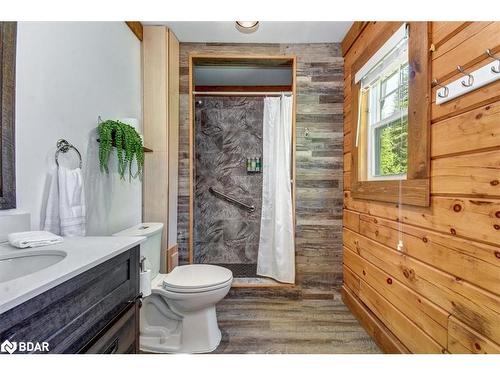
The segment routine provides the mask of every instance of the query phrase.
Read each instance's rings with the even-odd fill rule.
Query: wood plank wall
[[[342,280],[341,238],[342,224],[342,166],[343,120],[342,116],[343,98],[343,62],[339,44],[251,44],[181,43],[180,52],[180,115],[178,240],[181,263],[187,262],[189,183],[188,156],[188,57],[190,53],[200,53],[256,55],[297,55],[297,142],[296,155],[297,189],[297,217],[296,240],[297,286],[295,295],[299,295],[305,298],[332,298],[334,287],[340,287]],[[309,128],[309,137],[304,136],[305,128]]]
[[[435,104],[435,89],[431,109],[431,205],[428,209],[352,199],[349,190],[350,164],[344,163],[344,278],[343,295],[345,300],[383,348],[387,351],[405,351],[399,345],[413,353],[500,353],[500,85],[499,81],[439,106]],[[432,58],[432,77],[446,83],[459,78],[455,66],[461,65],[473,70],[490,62],[483,51],[487,48],[498,51],[500,47],[500,22],[433,22],[431,26]],[[350,160],[350,132],[351,104],[350,83],[354,73],[350,66],[376,35],[391,27],[390,22],[370,22],[357,37],[345,56],[345,94],[344,109],[345,123],[344,160]],[[396,249],[400,240],[405,244],[401,252]]]

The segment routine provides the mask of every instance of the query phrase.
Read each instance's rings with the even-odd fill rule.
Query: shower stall
[[[195,170],[194,245],[193,254],[195,263],[208,263],[222,265],[232,270],[234,275],[250,277],[256,274],[262,204],[262,173],[247,171],[247,160],[262,158],[263,97],[217,96],[195,96],[195,147],[196,153]]]
[[[276,58],[191,56],[191,83],[190,87],[192,132],[191,137],[191,216],[190,258],[193,263],[206,263],[224,266],[232,271],[235,278],[262,283],[264,277],[280,282],[293,283],[294,279],[294,161],[294,120],[295,61],[293,57],[280,56]]]

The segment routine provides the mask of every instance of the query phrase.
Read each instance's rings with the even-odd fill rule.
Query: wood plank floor
[[[342,301],[339,293],[335,293],[334,299],[322,300],[294,299],[271,296],[258,297],[240,296],[234,297],[230,296],[218,304],[217,309],[219,324],[222,334],[222,340],[220,345],[214,353],[231,353],[235,354],[256,353],[324,354],[331,353],[381,353],[380,349],[364,330]]]

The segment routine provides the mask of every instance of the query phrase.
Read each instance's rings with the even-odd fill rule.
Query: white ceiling
[[[351,26],[353,22],[347,21],[317,22],[293,22],[261,21],[258,30],[251,34],[245,34],[238,31],[235,27],[234,22],[220,21],[207,22],[205,21],[160,21],[156,22],[141,22],[145,25],[166,25],[172,30],[181,42],[209,42],[232,43],[307,43],[340,42],[343,38]]]

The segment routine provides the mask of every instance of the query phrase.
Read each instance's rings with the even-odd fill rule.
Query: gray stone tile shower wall
[[[262,193],[262,173],[246,173],[246,158],[251,157],[261,157],[262,150],[263,97],[196,97],[195,106],[195,136],[196,166],[194,222],[194,263],[229,264],[256,264],[259,240]],[[257,208],[251,213],[214,195],[208,190],[211,187]]]

